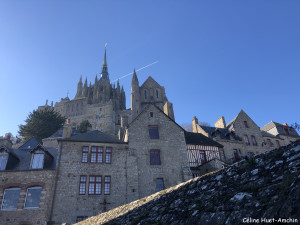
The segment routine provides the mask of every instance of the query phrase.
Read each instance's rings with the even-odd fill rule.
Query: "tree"
[[[65,117],[63,117],[57,112],[52,108],[46,108],[39,110],[34,110],[31,114],[30,112],[25,122],[27,123],[24,125],[19,125],[19,129],[18,133],[22,136],[24,141],[26,141],[33,137],[37,138],[40,141],[45,138],[50,136],[51,135],[64,125],[65,119]]]
[[[80,133],[84,133],[88,131],[88,129],[92,127],[92,126],[88,120],[85,120],[81,122],[76,128],[76,130],[80,132]]]

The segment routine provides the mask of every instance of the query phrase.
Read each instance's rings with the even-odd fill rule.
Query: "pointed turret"
[[[131,103],[132,117],[132,121],[140,112],[141,105],[140,98],[140,91],[139,82],[136,73],[135,68],[134,70],[131,85]]]
[[[78,98],[82,96],[82,76],[81,74],[80,81],[78,83],[77,92],[75,98]]]
[[[105,80],[109,79],[108,69],[107,66],[106,53],[106,49],[107,43],[105,46],[104,60],[103,61],[101,75],[101,80]]]
[[[85,81],[82,92],[82,96],[84,97],[88,97],[88,88],[87,83],[87,79],[86,77]]]

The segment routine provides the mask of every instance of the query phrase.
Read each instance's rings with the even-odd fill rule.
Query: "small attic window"
[[[8,154],[4,153],[1,153],[0,156],[0,171],[1,171],[5,170],[8,158]]]
[[[150,117],[153,117],[153,112],[150,112]]]
[[[43,168],[44,160],[44,153],[36,153],[32,155],[32,159],[31,168],[34,169],[41,169]]]
[[[247,121],[244,121],[245,128],[249,128]]]
[[[156,98],[158,98],[159,97],[158,92],[158,90],[156,90]]]

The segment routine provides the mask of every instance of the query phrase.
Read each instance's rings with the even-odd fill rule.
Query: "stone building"
[[[285,145],[300,138],[296,131],[292,128],[287,126],[286,124],[282,125],[277,123],[271,122],[263,127],[261,129],[242,109],[237,116],[233,120],[226,124],[223,116],[217,120],[214,127],[204,126],[198,124],[198,120],[195,116],[192,122],[193,126],[193,132],[197,133],[201,133],[206,136],[211,138],[224,146],[225,163],[232,163],[241,159],[241,157],[249,157],[255,154],[259,154],[268,150]],[[276,146],[273,144],[276,143]]]
[[[263,134],[266,145],[266,146],[270,148],[279,147],[283,145],[287,145],[299,139],[300,139],[299,135],[294,128],[285,123],[282,124],[275,122],[272,121],[265,125],[266,126],[261,127],[261,130]]]
[[[0,218],[0,224],[11,225],[28,225],[45,224],[49,220],[52,208],[53,190],[54,182],[55,184],[57,148],[46,148],[42,146],[35,139],[31,139],[17,149],[15,149],[4,145],[0,146],[0,201],[1,205]]]

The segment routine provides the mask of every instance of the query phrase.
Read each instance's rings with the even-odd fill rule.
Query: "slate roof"
[[[219,128],[207,126],[201,126],[200,124],[200,126],[204,131],[210,135],[212,135],[213,136],[215,132],[219,131],[220,133],[220,138],[224,140],[233,140],[229,138],[231,137],[230,136],[231,130],[230,132],[229,128]],[[239,140],[241,139],[236,136],[234,136],[234,140],[241,141]]]
[[[25,150],[29,149],[33,149],[34,148],[41,143],[34,137],[33,137],[30,139],[18,148],[19,149]]]
[[[47,138],[46,138],[42,140],[57,139],[61,139],[63,136],[63,131],[64,127],[62,127],[59,129],[53,134]],[[76,128],[72,128],[72,137],[73,135],[82,134],[76,130]]]
[[[267,137],[280,139],[282,139],[278,137],[263,130],[261,130],[261,133],[263,137]]]
[[[17,171],[32,170],[30,167],[31,164],[32,154],[29,149],[22,149],[18,148],[20,149],[8,149],[10,155],[8,160],[7,162],[6,169],[2,172],[9,171]],[[57,148],[49,147],[43,147],[46,151],[45,155],[46,154],[50,154],[52,159],[50,163],[45,163],[43,169],[55,169],[56,167],[57,153]]]
[[[289,135],[287,135],[284,129],[283,128],[283,124],[278,123],[273,121],[272,121],[265,125],[266,126],[261,127],[261,130],[266,131],[266,132],[275,127],[276,127],[277,130],[280,135],[299,137],[299,135],[295,129],[289,126],[288,127]]]
[[[185,131],[185,136],[186,144],[198,145],[211,146],[222,147],[224,146],[215,141],[210,138],[207,137],[200,133],[186,132]]]
[[[85,133],[81,133],[61,140],[66,141],[83,142],[87,142],[106,143],[126,143],[122,141],[113,136],[102,132],[98,130],[92,130],[94,131],[89,131]]]

